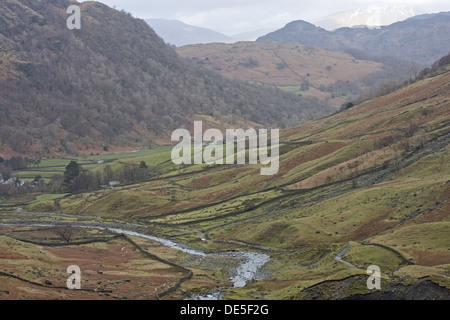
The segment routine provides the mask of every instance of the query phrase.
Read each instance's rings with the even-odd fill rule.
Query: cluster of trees
[[[20,178],[14,177],[14,171],[26,168],[32,165],[38,165],[40,162],[40,160],[35,160],[26,158],[18,157],[13,157],[9,159],[5,160],[0,156],[0,180],[4,180],[0,185],[0,196],[28,193],[36,190],[40,191],[44,190],[42,188],[48,189],[47,188],[44,183],[42,178],[37,175],[33,181],[24,183]]]
[[[364,83],[368,86],[368,90],[360,95],[351,102],[342,106],[341,107],[340,111],[342,111],[371,99],[389,94],[417,81],[421,80],[438,73],[444,68],[450,64],[450,53],[437,61],[429,68],[425,68],[421,70],[419,65],[406,62],[390,57],[383,57],[379,58],[375,57],[371,57],[371,59],[378,60],[386,64],[385,72],[383,72],[372,74],[364,79]],[[367,54],[354,50],[349,50],[356,56],[370,57]],[[428,110],[424,109],[424,116]]]
[[[420,80],[425,78],[437,72],[441,69],[446,67],[446,66],[450,65],[450,51],[449,54],[448,54],[437,61],[430,67],[432,68],[426,68],[419,72],[417,76],[417,80]]]
[[[259,66],[259,62],[256,58],[252,57],[248,57],[244,62],[239,63],[239,65],[241,65],[247,68],[252,68],[257,67]]]
[[[339,80],[334,83],[334,84],[326,86],[325,85],[321,85],[319,86],[319,90],[324,92],[328,92],[330,93],[332,98],[339,97],[352,97],[360,95],[363,91],[364,90],[360,87],[362,86],[356,82],[355,82]]]
[[[359,92],[366,100],[375,97],[387,94],[396,90],[405,83],[409,83],[417,78],[422,66],[417,63],[400,59],[390,56],[381,56],[371,55],[355,49],[348,49],[345,51],[356,59],[374,61],[384,64],[383,70],[378,72],[373,73],[365,77],[362,81],[364,88],[364,92]]]
[[[25,183],[24,185],[20,186],[16,184],[1,184],[0,182],[0,196],[9,196],[19,194],[29,193],[35,191],[37,190],[31,185],[33,184],[30,183]]]
[[[13,183],[7,184],[0,184],[0,195],[8,195],[25,192],[29,192],[33,186],[29,183],[25,183],[24,185],[21,185],[21,180],[17,178],[14,178],[13,174],[14,170],[18,170],[26,168],[32,165],[37,165],[41,162],[38,160],[30,159],[26,157],[19,156],[17,157],[12,157],[6,160],[0,157],[0,180],[8,180],[13,179]]]
[[[38,166],[42,160],[38,159],[31,159],[27,157],[17,156],[18,157],[14,156],[12,158],[6,159],[0,157],[0,166],[3,166],[11,168],[13,170],[17,170],[24,169],[33,165]]]
[[[58,175],[52,178],[49,183],[45,183],[41,176],[36,176],[33,181],[22,184],[17,183],[5,184],[0,184],[0,196],[5,196],[35,192],[48,192],[52,193],[59,192],[70,192],[75,193],[95,190],[103,186],[109,186],[109,182],[117,181],[123,184],[131,184],[146,180],[160,173],[159,169],[149,166],[143,161],[139,165],[134,163],[123,162],[118,166],[105,165],[101,171],[91,171],[84,168],[75,161],[71,161],[66,167],[62,176]],[[12,167],[0,166],[0,178],[7,180],[14,177]],[[21,180],[16,179],[18,183]]]
[[[9,145],[12,149],[18,152],[23,153],[27,152],[29,147],[32,145],[32,138],[24,132],[18,128],[15,128],[11,126],[2,125],[0,128],[0,136],[1,146]],[[0,107],[0,118],[7,119],[6,110]],[[1,97],[0,100],[1,102]]]
[[[110,182],[117,181],[123,184],[130,184],[145,180],[158,173],[157,169],[150,167],[143,161],[138,165],[133,163],[123,162],[119,168],[114,169],[109,165],[105,165],[102,171],[93,172],[85,169],[75,161],[71,161],[66,167],[60,186],[62,190],[75,193],[89,191],[98,189],[101,185],[108,186]]]

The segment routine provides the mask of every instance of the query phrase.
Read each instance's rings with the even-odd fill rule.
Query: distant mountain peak
[[[226,43],[230,43],[234,42],[234,39],[228,36],[212,30],[205,28],[190,25],[178,20],[154,19],[145,20],[164,41],[179,47],[181,46],[193,44],[201,44],[217,42]]]
[[[287,24],[286,27],[293,26],[306,28],[304,29],[313,29],[318,27],[309,22],[302,20],[296,20]]]
[[[389,56],[426,65],[430,65],[450,50],[450,13],[443,13],[422,15],[375,29],[364,27],[364,23],[358,23],[359,28],[343,27],[330,31],[301,20],[288,23],[284,28],[277,30],[257,39],[257,41],[268,40],[286,42],[295,42],[305,45],[314,46],[333,51],[345,51],[349,49],[356,49],[372,56]],[[383,16],[383,7],[375,7],[380,12],[372,14]]]

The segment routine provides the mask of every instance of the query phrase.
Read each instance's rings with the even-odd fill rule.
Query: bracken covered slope
[[[381,268],[383,276],[383,290],[378,294],[402,298],[402,286],[408,295],[418,287],[432,289],[415,298],[448,297],[450,256],[449,218],[450,172],[448,164],[450,159],[450,69],[449,65],[441,67],[432,75],[388,95],[374,99],[332,116],[281,132],[280,169],[276,176],[260,176],[258,165],[178,167],[167,163],[170,154],[147,157],[146,161],[160,167],[164,175],[149,182],[117,188],[113,191],[100,191],[66,197],[57,202],[52,210],[131,221],[156,228],[152,231],[207,250],[224,248],[263,250],[271,255],[272,261],[263,269],[272,276],[242,288],[227,291],[230,297],[298,299],[319,298],[323,299],[362,298],[373,292],[366,288],[367,266],[374,264]],[[353,268],[335,259],[342,252],[341,258],[357,268]],[[424,278],[438,286],[422,283]],[[199,233],[208,241],[199,240]]]

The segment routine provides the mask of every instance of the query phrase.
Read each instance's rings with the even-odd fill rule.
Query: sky
[[[320,0],[316,1],[312,0],[97,0],[111,7],[129,12],[135,17],[145,19],[155,18],[162,19],[179,20],[185,23],[214,30],[231,36],[236,34],[260,30],[276,30],[295,20],[311,21],[331,14],[354,9],[375,6],[412,7],[420,13],[434,13],[444,11],[450,11],[450,0],[444,0]]]

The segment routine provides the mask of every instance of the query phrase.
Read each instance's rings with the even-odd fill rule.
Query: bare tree
[[[58,225],[53,228],[53,232],[55,233],[68,243],[70,243],[72,240],[74,229],[71,225],[65,224],[63,225]]]
[[[4,179],[2,180],[7,180],[11,178],[12,176],[12,172],[13,172],[12,168],[2,165],[0,165],[0,178]]]
[[[105,183],[106,184],[108,184],[111,180],[112,182],[114,178],[112,169],[110,165],[106,165],[103,169],[103,176]]]

